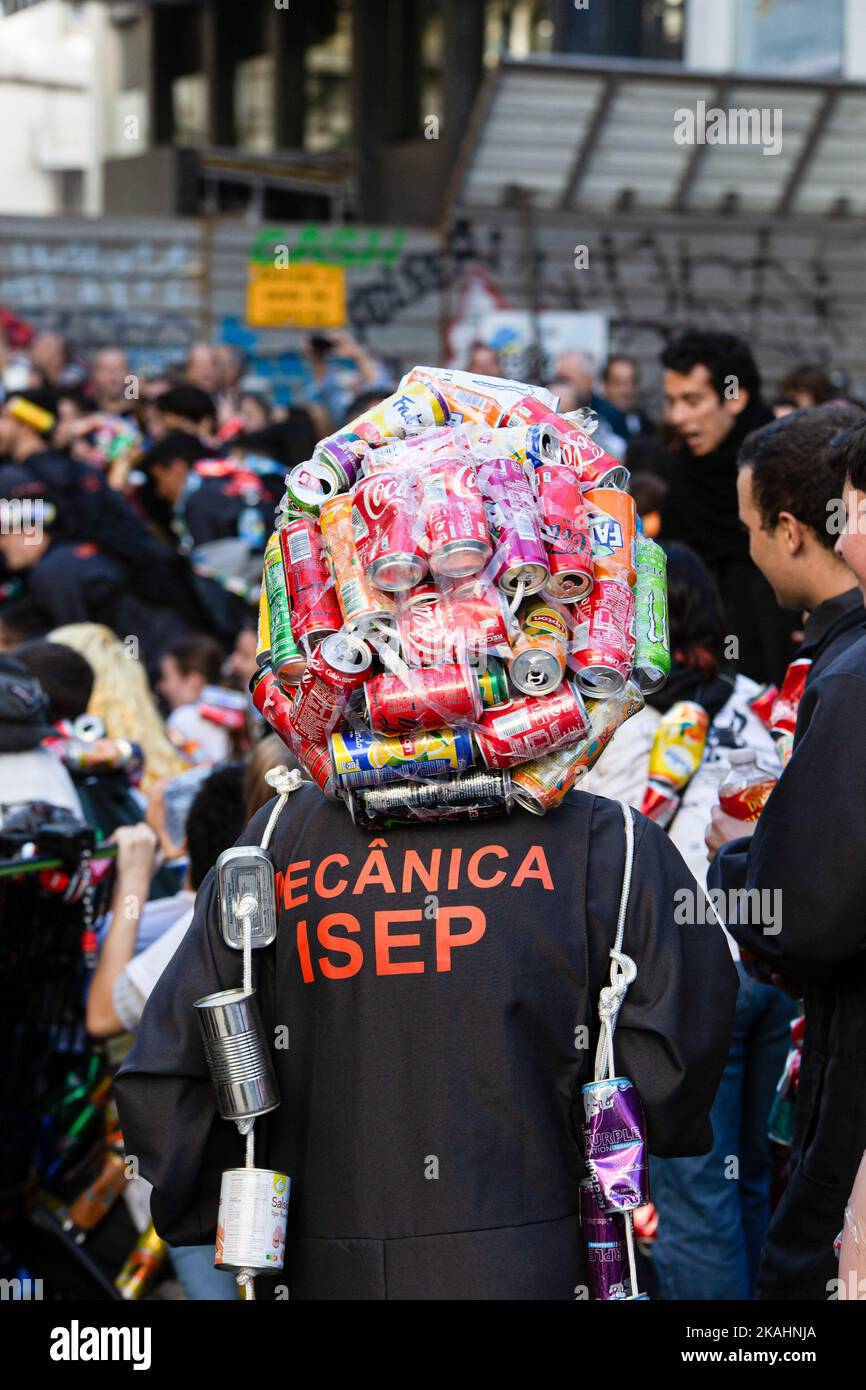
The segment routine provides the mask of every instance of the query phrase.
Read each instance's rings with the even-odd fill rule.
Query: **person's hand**
[[[331,331],[329,335],[332,343],[332,351],[339,356],[356,362],[363,354],[363,350],[351,333],[345,330]]]
[[[710,821],[705,832],[705,842],[708,852],[708,860],[712,861],[719,849],[725,844],[739,838],[752,836],[758,821],[742,821],[731,816],[722,810],[718,802],[713,808]]]
[[[174,844],[168,833],[165,811],[164,798],[166,789],[171,779],[167,778],[154,783],[149,792],[145,814],[145,823],[155,833],[165,858],[171,860],[179,858],[183,853],[183,847]]]
[[[148,824],[142,822],[135,825],[117,827],[109,841],[117,846],[116,866],[118,879],[128,880],[134,878],[149,885],[156,867],[159,844],[158,836]]]

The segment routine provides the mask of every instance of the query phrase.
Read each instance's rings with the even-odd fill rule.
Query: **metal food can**
[[[585,625],[577,634],[572,659],[577,668],[576,680],[583,693],[599,699],[620,692],[631,672],[632,662],[631,644],[634,618],[634,595],[628,584],[610,578],[598,578],[589,596],[580,607],[579,618]]]
[[[230,1120],[250,1119],[273,1111],[281,1103],[272,1060],[265,1038],[254,991],[247,992],[238,988],[216,992],[194,1002],[199,1022],[206,1059],[217,1096],[219,1112],[222,1118]]]
[[[394,602],[374,586],[364,573],[355,540],[352,516],[353,507],[352,498],[347,494],[340,494],[324,505],[320,514],[321,532],[341,614],[348,629],[364,633],[377,628],[388,629],[394,622]]]
[[[263,575],[267,596],[269,615],[269,629],[271,648],[271,666],[278,680],[286,684],[294,684],[299,680],[307,660],[298,648],[292,630],[289,599],[283,564],[279,531],[274,531],[267,544],[264,557]]]
[[[434,426],[442,426],[448,422],[448,407],[439,392],[426,382],[415,380],[366,411],[345,426],[345,432],[359,436],[374,448],[392,438],[401,439]]]
[[[421,380],[426,381],[441,390],[443,386],[461,387],[493,398],[499,403],[500,413],[504,413],[517,401],[527,397],[538,399],[551,409],[555,409],[558,403],[558,397],[546,388],[510,379],[490,376],[458,369],[419,365],[414,367],[405,375],[400,384]]]
[[[428,564],[420,545],[423,535],[423,524],[419,519],[419,492],[414,473],[407,470],[401,472],[380,472],[364,478],[353,489],[352,519],[356,544],[361,564],[368,578],[380,589],[390,592],[404,592],[418,583],[427,572]]]
[[[479,667],[476,673],[483,705],[485,708],[506,702],[510,697],[509,686],[504,666],[497,659],[488,657],[483,667]]]
[[[509,768],[531,760],[541,755],[579,742],[586,734],[588,723],[586,707],[578,688],[570,682],[565,682],[553,693],[543,697],[527,696],[485,711],[474,726],[475,742],[487,767]]]
[[[628,470],[598,444],[578,425],[564,415],[560,415],[533,396],[527,396],[512,405],[503,421],[504,425],[545,423],[557,430],[560,438],[560,462],[575,468],[584,489],[603,486],[625,487],[629,477]]]
[[[441,594],[436,585],[431,583],[422,583],[405,595],[398,610],[397,623],[401,652],[405,663],[412,667],[433,666],[452,656],[452,644],[446,635]]]
[[[471,767],[474,763],[473,741],[468,729],[442,729],[398,737],[382,737],[365,730],[338,732],[331,735],[329,743],[334,781],[339,790],[345,790],[413,778],[444,777]]]
[[[535,593],[548,583],[550,576],[545,545],[541,533],[539,508],[524,467],[516,458],[507,457],[493,459],[478,466],[479,487],[488,507],[488,523],[495,539],[494,560],[494,583],[508,594],[514,594],[521,584],[526,594]]]
[[[571,603],[581,601],[592,588],[594,577],[589,526],[585,502],[578,477],[574,469],[565,464],[544,462],[537,471],[536,476],[550,575],[544,594],[562,602]]]
[[[367,682],[364,689],[370,726],[377,733],[396,736],[416,730],[432,729],[472,722],[479,717],[482,709],[482,700],[476,673],[465,663],[450,663],[438,668],[408,668],[404,675],[384,673]]]
[[[346,632],[339,632],[324,638],[313,654],[301,679],[290,713],[291,726],[297,735],[313,744],[324,744],[329,734],[342,723],[351,696],[364,682],[372,662],[372,653],[366,643],[359,637]]]
[[[274,731],[289,748],[293,748],[295,737],[290,717],[293,698],[283,691],[272,670],[270,664],[265,663],[252,677],[249,686],[254,706]]]
[[[318,444],[314,452],[314,460],[331,471],[338,485],[336,491],[346,491],[357,481],[365,460],[370,453],[370,446],[358,435],[345,430],[323,440]]]
[[[216,1268],[236,1273],[246,1269],[260,1274],[275,1273],[283,1268],[291,1181],[288,1175],[270,1170],[255,1168],[226,1169],[222,1175],[217,1222],[214,1264]]]
[[[442,593],[441,614],[446,641],[454,652],[466,657],[472,664],[484,664],[485,657],[491,654],[507,658],[511,649],[511,635],[517,631],[516,622],[510,614],[502,592],[483,576],[457,585]]]
[[[308,655],[323,636],[340,631],[342,619],[330,572],[324,556],[318,525],[312,518],[302,517],[288,521],[280,530],[280,544],[291,604],[291,622],[295,640],[301,643]]]
[[[260,591],[258,609],[257,638],[256,661],[259,666],[270,661],[271,651],[270,618],[267,590],[263,579]]]
[[[424,517],[430,567],[434,574],[453,580],[468,578],[484,568],[492,553],[492,549],[485,507],[473,464],[462,458],[449,458],[428,468],[422,475]]]
[[[286,478],[286,498],[290,507],[300,512],[317,514],[323,505],[341,491],[335,470],[319,458],[300,463],[290,470]]]
[[[635,561],[637,575],[635,589],[635,626],[636,642],[634,660],[634,678],[644,692],[653,692],[663,685],[671,671],[666,573],[667,558],[663,549],[650,538],[640,535],[635,541]]]
[[[592,544],[592,560],[596,577],[620,580],[632,587],[635,583],[636,502],[632,495],[619,489],[597,488],[586,492],[585,497],[589,508],[589,521]]]
[[[624,1222],[623,1215],[603,1211],[597,1200],[593,1180],[587,1177],[579,1183],[579,1207],[581,1234],[586,1252],[587,1276],[590,1298],[595,1301],[624,1300],[628,1295],[630,1281]]]
[[[507,771],[479,769],[433,782],[399,782],[377,787],[354,789],[345,793],[345,799],[354,823],[364,828],[396,822],[433,821],[464,819],[478,819],[501,813],[509,814],[512,808],[511,776]]]
[[[518,804],[533,814],[542,815],[558,807],[575,784],[582,743],[549,753],[515,768],[512,774],[514,797]]]
[[[542,602],[530,602],[524,609],[521,626],[521,634],[515,644],[508,668],[509,681],[521,693],[529,695],[545,695],[556,689],[565,676],[570,628],[570,622],[563,610]]]
[[[329,751],[326,744],[320,746],[298,736],[295,743],[295,750],[300,763],[312,780],[329,800],[336,799],[336,791],[331,774],[331,764]]]

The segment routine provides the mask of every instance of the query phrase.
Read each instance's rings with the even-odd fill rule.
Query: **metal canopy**
[[[557,56],[505,61],[488,76],[466,136],[452,187],[453,203],[470,208],[504,206],[509,185],[529,190],[538,209],[612,211],[622,207],[660,211],[827,215],[866,214],[866,85],[749,74],[701,74],[673,65],[578,59]],[[684,128],[682,111],[694,112],[693,141],[679,144],[674,131]]]

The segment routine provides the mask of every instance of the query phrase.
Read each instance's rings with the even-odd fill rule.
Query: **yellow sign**
[[[301,327],[306,328],[340,328],[346,324],[346,273],[342,266],[304,262],[282,268],[250,262],[248,266],[248,280],[246,321],[251,328]]]

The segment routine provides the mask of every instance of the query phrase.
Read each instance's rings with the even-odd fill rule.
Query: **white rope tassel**
[[[611,961],[610,984],[601,990],[599,1005],[601,1028],[596,1054],[594,1080],[600,1080],[616,1076],[613,1041],[617,1018],[626,993],[637,974],[637,967],[634,961],[622,952],[622,947],[634,859],[634,826],[631,808],[622,800],[620,804],[624,820],[626,847],[624,868],[615,942],[610,952]]]
[[[279,799],[270,816],[261,843],[261,847],[267,849],[278,819],[290,795],[299,789],[302,784],[301,772],[296,769],[289,770],[284,764],[269,770],[265,774],[265,781],[277,794]]]

